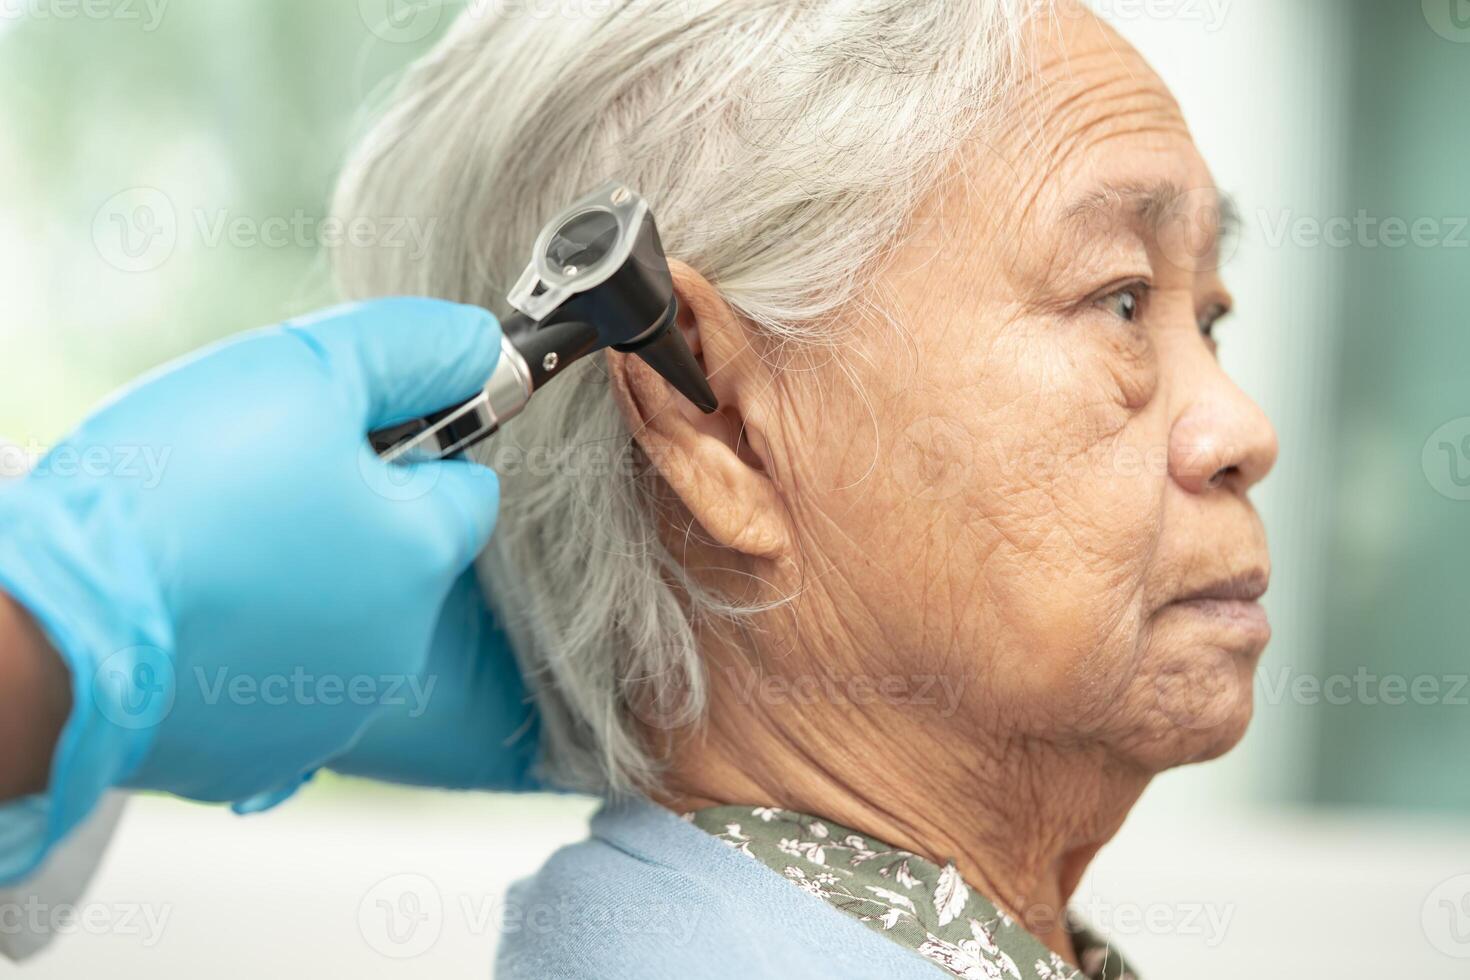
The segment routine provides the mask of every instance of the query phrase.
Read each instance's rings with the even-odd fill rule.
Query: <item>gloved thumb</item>
[[[425,534],[433,533],[443,545],[442,555],[447,556],[452,566],[448,571],[457,574],[463,571],[487,545],[496,524],[500,499],[499,481],[495,471],[463,458],[412,464],[383,464],[399,467],[398,474],[406,479],[408,485],[428,488],[416,501],[429,513],[418,515],[418,525]]]
[[[335,371],[353,387],[362,404],[364,432],[425,415],[469,399],[481,389],[494,370],[500,354],[501,333],[498,321],[489,311],[477,307],[424,298],[390,298],[341,306],[284,325],[324,355]]]

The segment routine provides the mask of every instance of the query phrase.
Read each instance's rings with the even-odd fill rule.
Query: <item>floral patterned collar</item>
[[[820,819],[784,810],[765,807],[719,806],[684,815],[686,820],[781,874],[805,891],[829,903],[964,980],[1136,980],[1136,975],[1109,946],[1082,928],[1073,932],[1083,970],[1076,970],[984,897],[967,887],[952,863],[942,868],[929,861]]]

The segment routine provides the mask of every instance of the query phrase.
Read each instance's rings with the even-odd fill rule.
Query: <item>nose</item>
[[[1189,493],[1200,494],[1223,488],[1236,493],[1243,493],[1267,475],[1278,457],[1278,440],[1274,427],[1262,409],[1234,384],[1216,364],[1209,381],[1202,386],[1177,418],[1170,433],[1169,460],[1171,477]]]

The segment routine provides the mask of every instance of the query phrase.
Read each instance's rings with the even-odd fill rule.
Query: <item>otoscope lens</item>
[[[594,209],[579,214],[567,221],[553,236],[547,250],[547,258],[551,269],[571,275],[590,269],[606,258],[618,242],[620,229],[617,217],[607,210]]]

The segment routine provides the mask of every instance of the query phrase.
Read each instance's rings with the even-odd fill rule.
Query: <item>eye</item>
[[[1134,282],[1099,297],[1094,303],[1097,307],[1126,322],[1133,323],[1138,321],[1142,316],[1151,288],[1146,282]]]
[[[1205,338],[1213,343],[1217,340],[1214,334],[1215,327],[1231,313],[1230,307],[1218,303],[1210,305],[1201,315],[1198,323],[1200,332]]]

